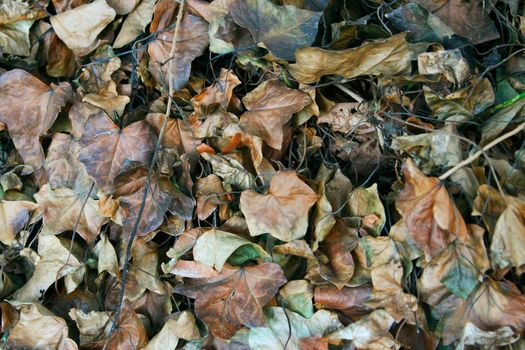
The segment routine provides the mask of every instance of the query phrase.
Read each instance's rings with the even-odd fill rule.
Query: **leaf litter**
[[[525,9],[519,1],[414,0],[410,1],[296,0],[5,0],[0,3],[0,291],[1,349],[412,349],[521,348],[525,346],[525,153],[523,109],[525,98]]]

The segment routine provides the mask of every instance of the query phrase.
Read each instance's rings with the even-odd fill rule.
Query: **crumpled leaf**
[[[452,167],[464,159],[463,150],[461,143],[456,130],[453,124],[449,124],[443,128],[432,132],[413,135],[404,135],[396,137],[392,142],[391,147],[395,150],[409,154],[417,162],[420,169],[424,172],[428,173],[435,167]]]
[[[24,2],[16,0],[4,0],[0,5],[0,24],[4,24],[11,23],[24,20],[36,20],[47,16],[46,12],[43,10],[49,1],[47,0],[40,0],[33,2]]]
[[[62,12],[50,18],[51,25],[58,36],[71,50],[87,48],[93,44],[98,35],[116,16],[115,10],[107,4],[105,0],[95,0],[94,2],[76,7],[76,8]]]
[[[301,342],[307,339],[320,337],[342,326],[336,315],[326,310],[317,311],[313,316],[307,319],[294,312],[285,309],[280,307],[267,307],[264,315],[266,327],[255,327],[250,329],[249,338],[249,345],[251,349],[260,350],[283,349],[286,345],[286,349],[295,350],[305,349]]]
[[[467,229],[463,219],[443,184],[436,178],[427,177],[418,169],[410,159],[403,164],[403,172],[405,176],[405,187],[396,201],[396,207],[403,217],[406,225],[415,242],[425,253],[426,261],[429,261],[455,239],[464,239],[467,234]]]
[[[517,202],[509,205],[502,213],[496,224],[490,247],[490,257],[491,264],[494,269],[503,269],[511,267],[516,267],[517,274],[520,275],[525,271],[525,253],[523,249],[525,242],[525,204],[521,202]]]
[[[405,33],[401,33],[384,40],[379,40],[365,43],[359,47],[338,51],[327,50],[320,48],[308,47],[298,49],[295,54],[296,60],[296,64],[289,65],[289,71],[298,81],[308,84],[318,81],[322,76],[329,75],[338,75],[343,77],[349,79],[362,75],[394,75],[410,72],[410,55]]]
[[[453,341],[459,339],[463,333],[464,327],[470,323],[483,330],[488,331],[494,331],[506,326],[511,327],[516,334],[520,334],[525,328],[525,297],[519,292],[515,286],[506,282],[498,282],[489,278],[483,283],[471,294],[467,300],[458,297],[446,299],[443,303],[438,306],[438,311],[442,314],[440,324],[443,328],[443,341],[445,345],[449,344]]]
[[[372,126],[367,122],[368,118],[368,107],[366,104],[355,102],[348,102],[344,103],[336,103],[328,112],[323,114],[317,119],[317,123],[326,123],[330,125],[333,131],[344,133],[350,133],[356,131],[359,133],[359,129],[370,129]]]
[[[172,43],[174,28],[167,31],[162,31],[175,22],[175,10],[176,4],[168,0],[161,0],[155,5],[154,19],[150,26],[150,33],[161,31],[154,41],[148,44],[148,53],[150,57],[149,67],[153,76],[159,85],[167,89],[168,85],[168,76],[172,76],[172,79],[174,91],[181,89],[187,82],[190,75],[191,63],[194,59],[202,54],[208,45],[208,23],[199,17],[187,13],[183,16],[177,39],[177,63],[173,65],[173,74],[168,74],[170,54]]]
[[[325,338],[330,341],[342,340],[351,340],[353,345],[357,348],[362,349],[378,350],[389,349],[397,349],[401,347],[389,332],[390,327],[394,322],[394,320],[386,311],[378,309],[380,310],[375,310],[369,315],[364,317],[360,320],[351,324],[344,328],[336,331],[330,334]]]
[[[311,99],[309,95],[303,92],[286,87],[284,84],[276,80],[270,80],[261,84],[242,99],[243,103],[248,110],[241,116],[239,125],[244,132],[260,137],[271,147],[275,149],[280,150],[282,146],[283,138],[283,127],[291,118],[293,113],[298,112],[311,103]]]
[[[443,50],[435,52],[425,52],[418,55],[418,70],[420,74],[443,74],[448,81],[455,84],[464,84],[470,73],[468,62],[462,55],[460,49],[455,49],[453,50]]]
[[[358,187],[350,193],[348,202],[349,214],[354,217],[358,217],[362,218],[361,223],[361,227],[374,236],[379,236],[386,222],[386,217],[385,210],[378,193],[377,184],[374,184],[367,188]]]
[[[155,350],[174,349],[177,345],[180,338],[188,341],[195,340],[200,338],[199,330],[197,327],[194,315],[188,311],[183,311],[174,315],[167,320],[162,328],[148,343],[144,350]]]
[[[0,45],[3,53],[20,56],[30,56],[30,50],[29,31],[34,22],[33,20],[22,20],[16,22],[5,24],[0,24]]]
[[[0,75],[0,98],[2,102],[0,109],[0,122],[5,123],[15,146],[26,164],[31,166],[36,170],[40,169],[44,162],[44,155],[38,138],[45,134],[57,117],[59,111],[72,97],[72,92],[70,84],[65,82],[50,87],[43,83],[32,75],[22,70],[15,69]]]
[[[0,200],[0,242],[6,245],[10,245],[16,242],[16,234],[25,227],[30,218],[30,213],[38,207],[38,204],[27,201],[12,201]]]
[[[105,218],[99,213],[97,201],[92,198],[84,199],[87,194],[80,196],[71,189],[65,188],[50,189],[49,184],[45,184],[34,196],[37,202],[43,211],[44,228],[55,235],[66,231],[75,230],[89,243],[93,242],[98,235],[101,227],[105,223]]]
[[[83,345],[99,339],[103,336],[105,328],[111,323],[111,313],[106,311],[95,311],[85,312],[81,309],[71,308],[68,314],[75,323],[80,333],[80,345]]]
[[[68,326],[65,320],[57,316],[40,304],[13,301],[11,302],[3,302],[0,306],[2,313],[2,329],[8,334],[6,345],[10,348],[18,348],[70,350],[74,350],[78,349],[77,345],[72,339],[68,338]],[[5,315],[9,313],[17,314],[13,319],[6,319]]]
[[[261,256],[269,258],[269,255],[259,246],[240,236],[227,232],[215,229],[212,229],[199,236],[193,248],[193,254],[195,261],[213,267],[218,271],[221,272],[222,268],[230,256],[239,248],[246,245],[249,245]]]
[[[153,15],[153,11],[156,0],[143,0],[126,18],[118,35],[113,45],[114,48],[120,48],[130,43],[143,33],[144,33],[146,27],[151,21]]]
[[[176,288],[176,292],[181,293],[195,299],[195,312],[200,319],[205,322],[213,335],[225,339],[232,337],[238,329],[245,325],[249,327],[264,326],[264,321],[262,308],[276,293],[279,287],[285,283],[286,279],[280,267],[273,263],[264,263],[259,265],[239,268],[234,268],[228,265],[224,266],[221,273],[215,277],[195,279],[185,282],[184,286]]]
[[[514,343],[519,339],[519,335],[514,333],[515,332],[511,328],[507,326],[499,328],[493,331],[484,331],[468,321],[463,331],[461,338],[456,347],[457,350],[462,350],[471,346],[480,346],[483,348],[493,348],[500,347]]]
[[[255,178],[252,174],[245,170],[243,166],[236,160],[232,158],[228,158],[224,156],[213,155],[208,153],[202,153],[201,156],[212,164],[213,170],[215,174],[223,179],[225,183],[239,187],[241,189],[255,188],[256,185]]]
[[[305,235],[308,224],[308,211],[314,205],[317,200],[318,196],[312,189],[299,179],[296,173],[291,171],[280,171],[273,176],[268,193],[264,195],[258,193],[252,190],[246,190],[241,194],[240,205],[241,210],[246,218],[247,224],[251,235],[256,236],[264,233],[268,233],[277,238],[284,241],[290,241],[301,238]],[[287,214],[285,217],[282,216],[283,212]]]
[[[123,171],[126,160],[137,162],[143,165],[148,166],[154,150],[156,138],[152,127],[147,123],[143,121],[136,122],[121,129],[105,114],[96,114],[91,116],[86,123],[80,141],[81,151],[80,149],[79,159],[84,165],[89,175],[95,180],[97,187],[109,193],[114,192],[113,183],[116,177]]]
[[[296,49],[305,46],[310,46],[313,42],[317,33],[318,24],[322,13],[301,9],[294,6],[279,6],[274,4],[268,0],[237,0],[230,6],[230,12],[233,19],[238,25],[249,30],[253,37],[255,44],[262,44],[276,57],[287,60],[293,60]]]
[[[49,234],[39,236],[38,254],[31,251],[27,251],[28,257],[33,257],[34,272],[29,281],[15,292],[12,297],[15,300],[19,301],[36,302],[48,288],[57,280],[73,273],[80,269],[83,265],[77,257],[69,251],[70,245],[69,240],[63,239]]]
[[[193,97],[191,101],[196,111],[201,114],[207,113],[213,110],[214,107],[220,106],[223,110],[227,110],[228,105],[233,95],[233,89],[241,83],[239,79],[232,70],[225,69],[223,68],[218,79],[213,84],[202,91],[197,96]]]
[[[455,33],[472,41],[473,44],[478,44],[493,40],[500,37],[495,25],[482,4],[474,2],[466,2],[459,0],[415,0],[414,2],[418,3],[430,11],[448,25]]]

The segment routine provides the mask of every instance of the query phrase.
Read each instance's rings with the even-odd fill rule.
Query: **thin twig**
[[[144,188],[142,200],[133,229],[130,235],[126,251],[121,279],[120,294],[119,302],[113,318],[112,326],[107,338],[104,348],[106,348],[108,341],[114,333],[118,325],[118,321],[124,300],[127,273],[133,244],[145,206],[146,200],[150,186],[154,165],[155,165],[162,142],[173,101],[172,97],[174,92],[173,83],[173,72],[175,59],[171,59],[169,62],[168,71],[168,80],[169,85],[167,106],[162,126],[159,133],[154,152],[149,168]],[[181,22],[183,16],[184,0],[180,0],[180,3],[177,16],[175,28],[172,40],[172,45],[170,53],[170,57],[172,58],[176,55],[177,40]]]
[[[476,152],[461,162],[457,164],[439,177],[440,180],[443,181],[455,172],[461,168],[469,164],[481,156],[482,154],[496,145],[525,129],[525,122],[523,122],[514,129],[502,135],[486,145],[480,150]]]

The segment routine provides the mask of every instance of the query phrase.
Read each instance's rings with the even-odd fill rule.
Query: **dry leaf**
[[[195,310],[198,317],[205,322],[213,335],[225,339],[229,338],[244,325],[251,327],[261,326],[264,324],[262,307],[275,295],[279,287],[285,283],[286,279],[280,267],[272,263],[265,263],[250,267],[236,268],[225,265],[220,275],[215,277],[190,280],[181,287],[175,289],[176,291],[195,299]]]
[[[299,179],[296,173],[291,171],[282,171],[276,173],[272,179],[268,193],[264,195],[258,193],[251,190],[242,191],[240,202],[241,210],[246,218],[247,224],[251,235],[256,236],[264,233],[268,233],[277,238],[284,241],[290,241],[301,238],[305,235],[308,225],[308,213],[310,208],[314,205],[318,198],[318,196],[312,189]],[[281,215],[286,212],[285,216]]]
[[[246,133],[260,137],[271,147],[275,149],[280,150],[282,146],[283,138],[283,127],[291,118],[293,113],[299,112],[306,106],[311,103],[311,99],[309,95],[301,91],[290,89],[283,84],[276,80],[270,80],[261,84],[242,99],[243,103],[248,110],[240,117],[240,127]]]
[[[45,134],[54,122],[62,106],[66,104],[72,97],[72,91],[69,83],[63,82],[58,85],[52,84],[50,88],[32,75],[22,70],[16,69],[0,75],[0,98],[2,102],[0,109],[0,122],[5,123],[15,146],[26,164],[31,166],[36,170],[40,169],[44,162],[44,156],[40,142],[39,137]]]
[[[320,48],[307,47],[298,49],[295,53],[296,63],[289,66],[290,73],[299,81],[306,84],[314,83],[320,79],[323,75],[338,75],[343,77],[349,79],[362,75],[393,75],[407,73],[410,71],[410,55],[407,41],[405,39],[406,34],[402,33],[394,36],[388,39],[368,42],[357,48],[353,48],[339,51],[333,51]]]
[[[330,125],[333,131],[344,133],[349,133],[357,131],[357,133],[363,133],[358,129],[369,129],[373,127],[368,122],[368,107],[366,104],[355,102],[350,102],[346,103],[339,103],[334,105],[328,112],[321,115],[317,120],[318,123],[326,123]]]
[[[99,33],[115,18],[116,14],[114,9],[107,4],[105,0],[95,0],[95,1],[58,14],[50,18],[51,24],[57,36],[72,50],[89,48],[94,42]]]

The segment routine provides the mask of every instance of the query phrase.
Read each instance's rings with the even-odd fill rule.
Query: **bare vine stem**
[[[118,326],[118,322],[124,300],[127,275],[132,249],[133,243],[136,236],[142,215],[144,210],[153,172],[153,168],[156,162],[160,150],[171,108],[173,101],[173,95],[174,91],[173,82],[173,72],[177,47],[177,40],[183,15],[184,4],[184,0],[180,0],[172,42],[170,53],[170,58],[168,68],[168,82],[169,86],[168,93],[168,99],[164,118],[155,147],[154,153],[150,163],[145,183],[141,205],[135,221],[133,229],[130,235],[126,250],[121,277],[119,302],[114,314],[111,329],[105,342],[104,350]]]

